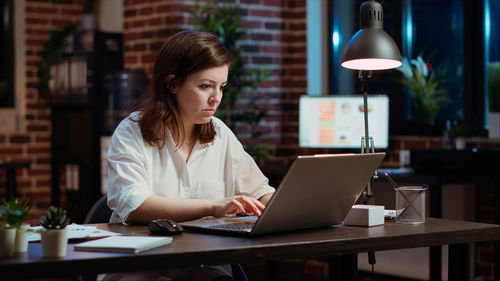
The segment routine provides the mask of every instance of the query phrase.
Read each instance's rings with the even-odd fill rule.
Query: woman
[[[213,115],[222,98],[223,89],[227,84],[227,76],[231,60],[230,55],[218,39],[212,34],[194,31],[183,31],[171,36],[163,46],[155,63],[148,98],[142,105],[140,111],[132,113],[129,117],[123,120],[114,132],[108,152],[109,174],[108,204],[113,211],[111,222],[134,223],[144,224],[158,218],[167,218],[178,222],[209,216],[222,216],[239,212],[260,215],[274,191],[251,157],[245,152],[241,144],[227,126]],[[229,275],[224,272],[227,266],[213,268],[217,272],[212,276]],[[177,276],[180,281],[183,276],[200,271],[199,267]],[[202,277],[211,276],[210,267],[204,267]]]

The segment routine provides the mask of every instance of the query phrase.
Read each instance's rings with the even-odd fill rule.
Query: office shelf
[[[105,111],[107,107],[107,97],[111,88],[111,79],[114,73],[122,70],[122,34],[107,33],[96,31],[78,31],[73,34],[73,44],[70,48],[70,52],[66,52],[51,71],[54,78],[51,82],[51,113],[52,131],[51,164],[52,168],[51,199],[53,205],[62,205],[66,194],[66,208],[73,222],[82,223],[86,213],[90,208],[101,196],[101,180],[100,139],[106,133],[104,128],[105,120]]]

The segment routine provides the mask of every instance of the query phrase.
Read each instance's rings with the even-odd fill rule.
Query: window
[[[485,41],[484,23],[487,15],[486,11],[490,12],[490,26],[499,26],[498,17],[499,1],[486,0],[480,1],[448,0],[386,0],[381,2],[384,9],[384,30],[391,35],[400,48],[402,56],[412,59],[420,55],[436,70],[442,70],[446,81],[445,85],[450,102],[444,104],[437,118],[434,134],[440,134],[448,119],[468,122],[475,130],[475,134],[480,135],[484,134],[486,100],[485,95],[485,70],[486,57],[490,61],[499,61],[498,43],[498,34],[489,33],[489,42]],[[330,75],[329,92],[336,94],[354,94],[361,93],[359,79],[354,71],[340,68],[340,61],[345,44],[359,28],[359,6],[364,1],[340,0],[332,0],[328,8],[329,14],[329,33],[331,37],[329,48]],[[390,98],[390,134],[416,134],[414,125],[416,117],[412,110],[412,102],[409,95],[397,81],[401,74],[397,70],[375,71],[369,82],[369,94],[387,94]],[[487,46],[491,46],[487,52],[482,52]]]
[[[485,12],[484,19],[485,17],[484,28],[485,52],[485,61],[487,66],[492,64],[496,64],[500,63],[500,49],[497,47],[500,43],[500,32],[495,28],[500,26],[500,1],[485,0]],[[486,108],[491,109],[489,102],[488,95],[485,95],[485,100]],[[488,73],[489,68],[486,68],[487,78],[490,73]]]
[[[0,0],[0,42],[3,42],[0,45],[0,108],[10,108],[14,107],[14,79],[13,75],[14,71],[14,56],[12,55],[14,50],[13,45],[13,0]]]

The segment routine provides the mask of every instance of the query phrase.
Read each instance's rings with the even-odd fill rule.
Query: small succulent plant
[[[70,222],[69,218],[67,216],[66,211],[61,208],[50,206],[46,214],[46,215],[41,218],[40,223],[45,229],[64,229]]]

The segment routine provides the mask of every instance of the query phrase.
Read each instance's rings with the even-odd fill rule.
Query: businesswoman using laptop
[[[179,222],[209,216],[222,216],[239,212],[260,215],[274,191],[254,161],[244,150],[237,138],[221,120],[213,116],[222,98],[227,81],[231,60],[229,53],[213,34],[195,31],[182,31],[171,36],[162,47],[155,63],[147,98],[142,103],[140,109],[123,120],[114,132],[107,155],[109,167],[108,184],[108,205],[113,211],[111,222],[134,223],[146,224],[155,219],[165,218]],[[167,277],[178,280],[230,280],[229,266],[218,266],[168,272]],[[152,280],[160,276],[152,274]]]

